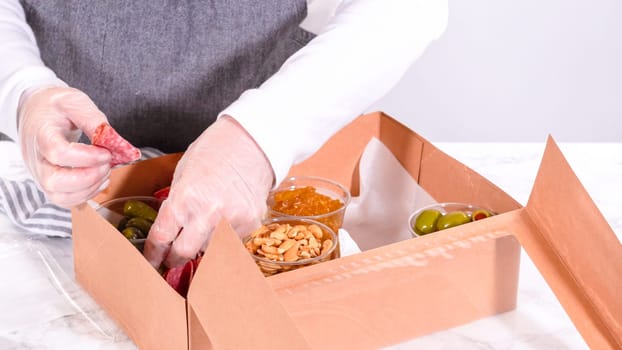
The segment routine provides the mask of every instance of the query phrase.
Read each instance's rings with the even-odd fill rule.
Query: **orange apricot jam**
[[[291,190],[285,190],[275,193],[274,198],[274,203],[271,209],[275,211],[289,215],[300,216],[317,216],[335,211],[343,207],[343,203],[339,200],[316,192],[315,188],[311,186],[304,187]]]

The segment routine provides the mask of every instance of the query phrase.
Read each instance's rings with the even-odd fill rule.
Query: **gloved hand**
[[[163,262],[169,267],[178,266],[193,258],[205,248],[215,227],[222,218],[226,218],[240,236],[248,234],[259,226],[266,207],[266,199],[273,182],[274,176],[269,162],[261,150],[241,126],[232,118],[225,116],[219,119],[202,133],[189,147],[179,162],[175,170],[168,198],[162,203],[157,218],[152,226],[145,244],[144,256],[157,270]]]
[[[51,201],[59,206],[68,207],[78,204],[92,197],[107,186],[110,172],[111,155],[109,151],[103,148],[76,142],[83,131],[89,138],[101,122],[107,122],[105,115],[100,111],[86,94],[74,88],[62,87],[44,87],[27,91],[22,95],[18,112],[18,133],[22,156],[28,169],[40,188]]]

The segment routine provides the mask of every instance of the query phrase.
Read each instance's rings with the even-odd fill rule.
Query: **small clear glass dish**
[[[496,214],[494,212],[486,208],[467,203],[448,202],[444,203],[439,203],[423,207],[413,212],[409,217],[408,222],[409,230],[414,237],[418,237],[452,227],[457,226],[489,217]]]

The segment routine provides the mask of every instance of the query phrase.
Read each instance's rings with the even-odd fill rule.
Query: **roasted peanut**
[[[277,255],[279,254],[278,251],[277,247],[265,244],[261,246],[262,251],[267,254],[272,254]]]
[[[323,236],[323,233],[320,227],[314,224],[310,224],[307,229],[313,234],[316,239],[321,240]]]
[[[289,262],[298,260],[298,243],[292,240],[293,244],[284,254],[284,261],[285,261]]]
[[[333,241],[330,239],[326,239],[322,244],[322,249],[321,254],[323,254],[331,248],[332,248],[333,244]]]
[[[282,241],[286,240],[288,238],[286,233],[283,231],[275,231],[270,234],[270,238],[276,239]]]
[[[296,240],[292,239],[286,239],[279,247],[279,249],[283,249],[285,251],[289,250],[292,247],[297,244]]]
[[[316,236],[311,235],[308,239],[308,244],[310,248],[315,248],[320,246],[320,245],[315,237]]]
[[[322,254],[320,254],[320,250],[319,246],[315,246],[317,247],[312,248],[313,254],[313,256],[318,256]]]
[[[265,243],[266,239],[266,238],[257,237],[252,240],[252,241],[254,245],[259,246],[260,246]]]
[[[267,226],[261,226],[261,227],[254,231],[251,235],[251,237],[256,237],[261,236],[266,233],[271,231],[269,229]]]

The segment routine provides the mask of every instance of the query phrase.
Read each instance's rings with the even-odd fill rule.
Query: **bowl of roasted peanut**
[[[329,227],[321,222],[309,219],[286,217],[277,217],[264,220],[262,225],[243,240],[245,246],[264,275],[269,276],[284,272],[293,270],[331,260],[339,257],[338,241],[337,234]]]

